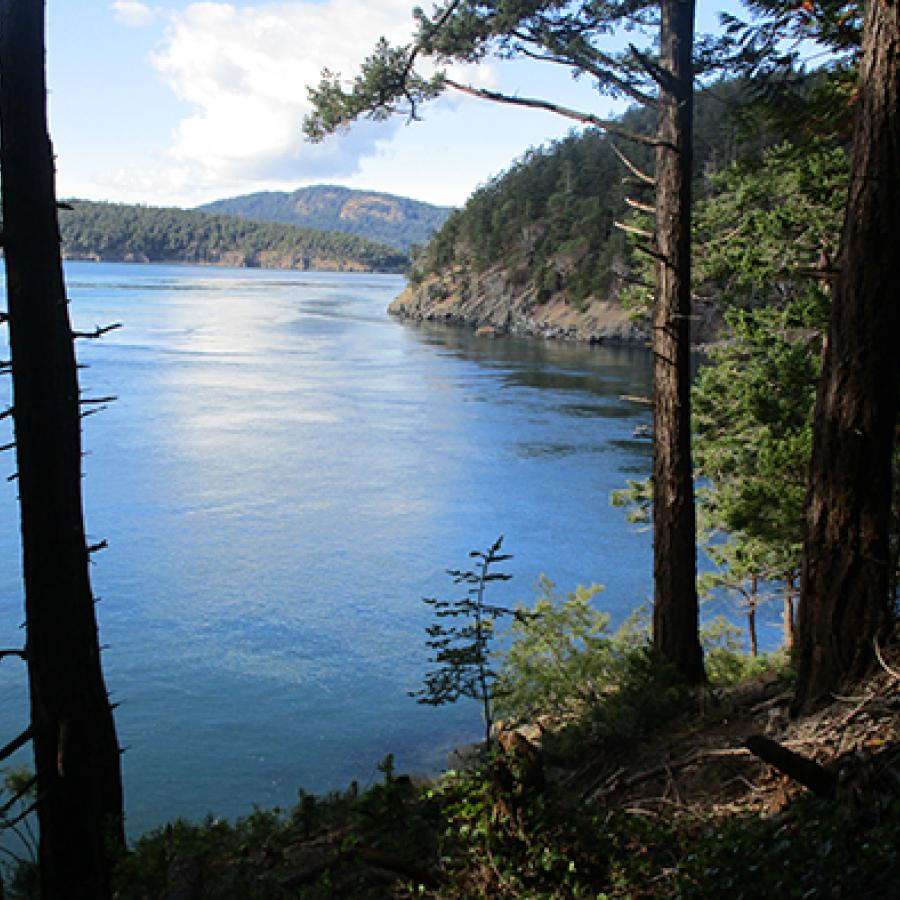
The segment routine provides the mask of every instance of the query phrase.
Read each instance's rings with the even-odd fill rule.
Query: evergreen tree
[[[850,189],[837,268],[823,374],[817,397],[797,637],[798,678],[796,707],[805,708],[827,699],[843,680],[863,675],[874,661],[873,642],[894,611],[890,547],[892,481],[900,373],[896,341],[900,318],[896,294],[900,280],[900,255],[896,251],[896,237],[900,232],[900,41],[900,5],[894,0],[871,0],[866,5],[859,83],[856,97]]]
[[[20,500],[27,635],[25,652],[30,684],[31,728],[22,736],[33,741],[39,826],[40,896],[46,900],[99,900],[110,896],[111,856],[124,848],[120,751],[102,673],[82,511],[79,392],[61,261],[55,199],[53,155],[47,132],[44,60],[44,3],[3,0],[0,4],[0,112],[3,224],[14,401],[13,405]]]

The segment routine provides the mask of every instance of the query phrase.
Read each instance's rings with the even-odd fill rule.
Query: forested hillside
[[[280,192],[262,192],[220,200],[198,207],[202,211],[244,216],[253,220],[277,222],[351,234],[388,244],[406,251],[414,244],[425,243],[445,221],[451,209],[384,193],[361,191],[330,185],[319,185],[299,189],[290,193]]]
[[[394,248],[353,236],[273,223],[254,222],[243,218],[170,208],[161,208],[72,200],[67,202],[71,209],[61,210],[59,219],[64,253],[67,257],[113,261],[198,263],[248,267],[350,271],[402,271],[406,261],[405,255]]]
[[[507,170],[474,193],[463,209],[454,211],[432,241],[413,257],[409,289],[391,306],[394,313],[415,318],[446,320],[518,333],[596,339],[607,337],[642,339],[646,333],[617,302],[630,280],[633,266],[626,233],[613,225],[630,215],[624,196],[635,188],[622,182],[628,173],[607,135],[591,129],[540,149],[531,149]],[[695,115],[695,198],[709,192],[709,175],[733,162],[738,152],[775,139],[764,128],[749,138],[743,135],[737,117],[747,98],[739,82],[724,83],[698,94]],[[621,125],[638,133],[651,133],[656,119],[651,109],[626,112]],[[652,148],[627,145],[628,157],[644,169],[652,171]]]

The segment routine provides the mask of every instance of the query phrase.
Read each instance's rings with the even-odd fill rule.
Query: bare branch
[[[647,174],[637,167],[631,160],[627,158],[617,146],[611,142],[610,145],[614,152],[626,168],[642,183],[655,186],[656,182],[654,177]]]
[[[668,261],[666,257],[653,248],[640,242],[636,242],[632,246],[635,250],[643,253],[663,264],[668,264]]]
[[[878,661],[887,674],[896,680],[900,680],[900,673],[889,666],[885,660],[880,647],[877,636],[874,636],[873,641],[875,654]]]
[[[123,327],[122,323],[115,323],[102,327],[97,325],[93,331],[89,332],[72,331],[72,338],[97,339],[110,332],[119,328]]]
[[[116,401],[118,398],[112,395],[98,398],[82,398],[78,401],[83,405],[100,405]]]
[[[1,445],[0,446],[0,452],[4,452],[16,448],[16,442],[14,441]]]
[[[0,649],[0,659],[10,656],[16,656],[23,660],[27,659],[25,649],[10,648],[8,649]]]
[[[88,554],[92,554],[108,547],[108,541],[104,539],[94,544],[86,546],[86,551]]]
[[[654,234],[642,228],[613,220],[613,226],[627,233],[651,240],[654,238]]]
[[[444,83],[458,91],[476,97],[502,103],[536,109],[540,109],[596,127],[611,134],[648,146],[655,147],[665,145],[656,138],[630,131],[613,122],[541,99],[513,96],[460,83],[445,77]]]
[[[656,207],[648,204],[642,203],[631,198],[624,197],[626,204],[633,209],[655,215],[656,211]]]
[[[3,826],[6,828],[12,828],[29,815],[37,810],[37,802],[35,802],[21,812],[12,819],[3,821]]]
[[[28,742],[32,738],[33,732],[32,727],[30,726],[19,735],[2,748],[0,748],[0,761],[5,760]]]

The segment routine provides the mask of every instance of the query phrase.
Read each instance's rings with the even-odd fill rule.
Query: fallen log
[[[803,785],[818,796],[825,798],[833,798],[837,782],[837,776],[813,760],[796,753],[776,741],[761,735],[752,735],[745,742],[745,747],[752,753],[784,774]]]

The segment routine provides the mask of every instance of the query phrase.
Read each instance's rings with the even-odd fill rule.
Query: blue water
[[[135,834],[176,816],[240,815],[257,806],[292,804],[299,786],[319,792],[375,779],[375,765],[391,750],[402,770],[435,772],[452,746],[479,738],[479,707],[469,703],[434,710],[410,699],[428,665],[423,639],[429,615],[421,596],[456,596],[444,570],[466,564],[468,552],[504,533],[513,581],[497,586],[496,600],[528,600],[539,572],[566,589],[596,580],[607,586],[600,602],[619,620],[651,594],[651,535],[628,527],[608,500],[611,490],[649,471],[649,446],[633,429],[649,422],[648,408],[620,398],[649,393],[649,357],[643,350],[476,338],[467,332],[400,326],[384,310],[403,285],[399,277],[69,262],[67,277],[75,327],[124,323],[100,341],[79,341],[82,389],[87,397],[118,396],[108,409],[85,419],[85,507],[89,538],[110,541],[92,567],[108,683],[115,701],[124,765],[129,833]],[[0,645],[16,644],[22,616],[15,484],[0,481]],[[25,720],[25,682],[16,660],[0,663],[0,729],[11,736]]]

